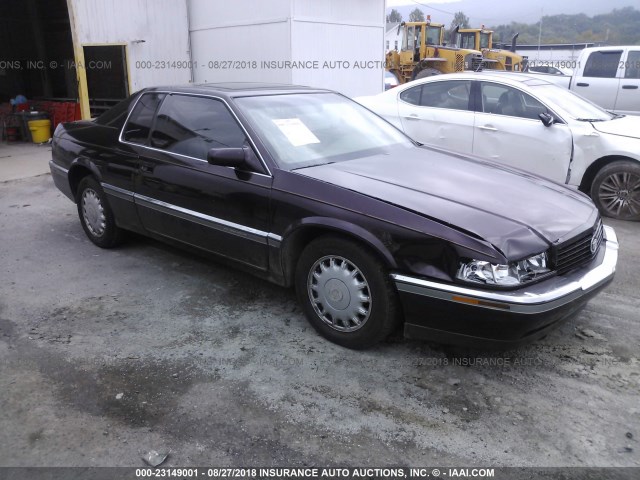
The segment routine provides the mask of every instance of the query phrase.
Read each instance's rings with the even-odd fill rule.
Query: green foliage
[[[386,16],[386,23],[399,23],[403,20],[402,16],[396,9],[392,9],[390,13]]]
[[[459,24],[460,28],[470,28],[469,17],[465,15],[463,11],[460,11],[456,12],[453,19],[451,23],[450,30],[453,30],[457,24],[458,26]]]
[[[590,17],[584,14],[543,16],[542,21],[542,33],[541,44],[562,43],[602,42],[613,45],[640,45],[640,11],[631,6],[620,9],[615,9],[609,13]],[[530,24],[512,22],[510,24],[490,28],[495,31],[494,42],[509,42],[514,33],[520,33],[518,44],[538,44],[540,23]]]
[[[469,17],[465,15],[463,11],[456,12],[448,30],[447,29],[446,34],[447,42],[456,25],[461,27],[459,28],[470,28]]]
[[[421,22],[425,21],[425,17],[423,11],[420,9],[416,7],[412,12],[411,10],[409,17],[409,21],[414,22]]]

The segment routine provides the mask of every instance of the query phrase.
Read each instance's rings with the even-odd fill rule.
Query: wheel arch
[[[306,219],[291,228],[284,236],[282,241],[281,256],[282,267],[286,286],[292,286],[297,262],[305,247],[316,238],[328,234],[334,234],[357,242],[363,245],[375,255],[390,270],[398,267],[392,254],[380,239],[364,228],[346,221],[324,217]]]
[[[73,161],[68,173],[69,185],[74,198],[76,198],[78,185],[86,176],[93,175],[100,183],[101,179],[101,176],[97,167],[92,163],[85,159],[79,158]]]
[[[629,161],[634,162],[640,165],[640,161],[630,157],[622,155],[610,155],[599,158],[588,167],[583,175],[579,188],[580,191],[590,196],[590,191],[594,180],[600,170],[611,163],[618,161]]]

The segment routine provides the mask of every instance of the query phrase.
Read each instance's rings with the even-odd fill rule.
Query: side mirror
[[[543,112],[538,115],[538,117],[542,122],[545,127],[549,127],[553,125],[555,119],[552,115]]]
[[[208,163],[215,165],[237,168],[247,165],[247,154],[245,148],[213,148],[208,151],[207,158]]]

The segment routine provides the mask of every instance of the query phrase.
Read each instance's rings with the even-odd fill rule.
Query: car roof
[[[462,72],[437,75],[413,81],[404,85],[413,84],[417,85],[421,83],[448,79],[469,80],[478,80],[497,81],[515,86],[521,84],[529,86],[542,85],[553,85],[553,83],[538,77],[537,75],[527,75],[527,73],[499,71],[468,72]]]
[[[251,82],[222,82],[218,83],[208,83],[184,85],[157,86],[145,89],[145,91],[169,91],[179,93],[187,93],[205,95],[214,95],[226,97],[235,97],[265,95],[300,93],[315,93],[320,92],[324,93],[331,92],[331,90],[316,88],[305,86],[286,84]]]

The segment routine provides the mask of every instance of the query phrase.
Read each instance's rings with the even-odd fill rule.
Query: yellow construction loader
[[[517,33],[513,36],[510,50],[493,48],[493,31],[486,29],[482,26],[481,28],[461,28],[457,27],[453,32],[457,32],[455,44],[460,48],[474,49],[482,52],[484,61],[483,68],[488,69],[512,71],[523,71],[526,64],[526,59],[527,58],[515,53],[517,37]]]
[[[452,35],[450,46],[444,44],[444,25],[431,22],[430,15],[425,22],[402,22],[398,27],[398,34],[403,29],[403,39],[400,51],[390,51],[386,57],[386,66],[388,70],[395,74],[401,83],[416,79],[439,74],[481,69],[483,61],[482,53],[474,49],[460,48],[455,45],[455,39]]]

